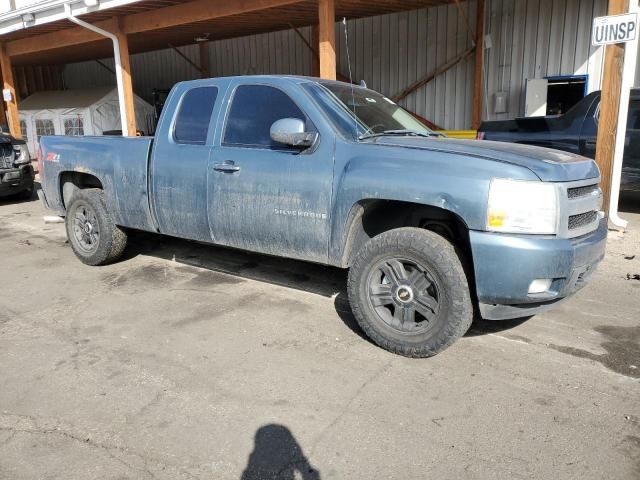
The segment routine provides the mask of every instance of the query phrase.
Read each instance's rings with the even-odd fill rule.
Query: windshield
[[[434,133],[405,110],[386,97],[374,91],[354,86],[352,90],[351,85],[329,82],[321,82],[320,84],[325,87],[340,104],[344,113],[348,114],[353,122],[354,110],[357,119],[358,127],[358,136],[363,137],[388,132],[413,132],[428,135]],[[341,122],[340,128],[344,128],[344,124]]]

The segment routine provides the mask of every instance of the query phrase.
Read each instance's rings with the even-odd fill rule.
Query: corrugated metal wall
[[[589,90],[599,89],[603,50],[590,47],[590,32],[593,17],[606,13],[606,0],[487,0],[486,29],[493,43],[486,56],[486,101],[484,117],[489,119],[514,117],[524,113],[526,79],[556,75],[589,74]],[[408,12],[348,21],[348,28],[353,80],[364,79],[370,87],[392,97],[417,79],[432,72],[439,66],[467,50],[473,43],[463,18],[454,4]],[[313,55],[294,31],[284,31],[214,42],[210,43],[210,63],[213,76],[268,73],[310,75]],[[472,56],[407,97],[401,104],[448,130],[470,128],[474,60]],[[169,49],[131,56],[134,87],[139,96],[149,99],[153,88],[170,88],[176,81],[198,78],[198,72],[173,51]],[[113,76],[95,62],[67,65],[65,72],[66,85],[70,88],[114,83]],[[347,77],[348,71],[344,34],[341,24],[336,24],[338,71]],[[508,112],[497,115],[493,113],[495,93],[505,91],[508,97]],[[476,1],[461,3],[471,25],[475,29]],[[198,46],[180,47],[181,52],[198,62]],[[310,27],[300,31],[310,43],[311,39]]]
[[[348,33],[353,76],[354,80],[364,79],[368,86],[392,97],[420,78],[433,72],[437,67],[454,58],[470,48],[472,40],[463,18],[456,6],[452,5],[363,19],[348,22]],[[467,129],[471,122],[471,105],[474,61],[471,56],[411,95],[399,103],[440,126],[451,129]],[[338,28],[337,35],[338,71],[344,75],[348,75],[346,48],[343,28]],[[463,2],[462,7],[475,28],[476,2]]]
[[[132,76],[135,93],[149,101],[152,99],[152,89],[157,88],[169,88],[178,81],[189,79],[198,78],[199,74],[195,69],[171,49],[131,55]],[[115,76],[97,62],[90,61],[80,63],[70,64],[65,67],[64,75],[66,87],[70,89],[96,86],[115,85]],[[199,58],[199,52],[197,44],[178,48],[182,53],[197,62]],[[114,70],[114,62],[112,58],[101,60],[109,69]]]
[[[311,54],[308,48],[294,31],[289,30],[231,39],[222,41],[210,42],[210,68],[213,76],[223,76],[253,74],[290,74],[309,75],[311,66]],[[147,100],[151,101],[153,88],[166,89],[179,81],[200,78],[199,72],[170,48],[131,56],[132,77],[136,93]],[[67,65],[65,69],[65,83],[68,88],[80,88],[84,86],[115,85],[115,77],[95,61]],[[199,63],[199,45],[190,45],[178,48],[180,52],[196,63]],[[310,42],[311,28],[298,29]],[[113,71],[114,63],[112,58],[101,61]]]
[[[512,118],[524,113],[526,79],[563,75],[588,75],[589,92],[600,88],[603,49],[591,47],[591,27],[594,17],[606,14],[607,0],[490,0],[487,15],[487,31],[491,34],[493,46],[487,51],[486,66],[486,101],[485,118],[494,119]],[[495,96],[496,92],[506,92],[508,96],[508,113],[494,114]]]

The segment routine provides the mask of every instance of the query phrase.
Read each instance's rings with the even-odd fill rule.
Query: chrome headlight
[[[487,210],[487,230],[506,233],[541,234],[557,234],[558,212],[558,196],[556,188],[553,184],[536,181],[526,181],[503,179],[493,179],[490,186]]]
[[[26,144],[14,144],[13,147],[15,154],[15,158],[14,165],[22,165],[27,164],[31,162],[31,158]]]

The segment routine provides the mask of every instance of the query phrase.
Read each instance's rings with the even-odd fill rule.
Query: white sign
[[[4,89],[2,90],[3,100],[6,102],[10,102],[12,101],[12,97],[11,90],[9,89]]]
[[[592,44],[595,46],[620,43],[624,43],[632,41],[636,39],[638,24],[637,12],[628,14],[600,17],[594,18]]]

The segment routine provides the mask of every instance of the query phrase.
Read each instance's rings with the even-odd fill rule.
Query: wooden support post
[[[16,92],[10,56],[7,53],[4,43],[0,44],[0,69],[2,73],[2,86],[3,90],[8,90],[11,96],[11,101],[5,102],[6,106],[8,124],[11,135],[20,139],[22,136],[18,111],[18,102]]]
[[[4,127],[8,125],[8,121],[6,115],[6,113],[4,107],[4,102],[0,102],[0,126]],[[1,82],[0,82],[1,85],[3,83]]]
[[[475,39],[475,63],[474,78],[473,95],[472,118],[472,128],[476,130],[479,128],[482,121],[483,101],[484,67],[484,32],[485,10],[485,0],[477,0],[477,11]]]
[[[318,50],[314,47],[312,50],[311,62],[311,75],[314,77],[320,77],[320,63]],[[319,30],[318,25],[313,25],[311,28],[311,44],[319,47]]]
[[[136,128],[135,103],[132,84],[130,60],[129,54],[128,39],[121,26],[121,21],[116,22],[117,27],[113,33],[117,36],[120,46],[120,62],[122,70],[125,108],[127,121],[128,136],[136,136]]]
[[[319,20],[319,26],[318,31],[319,39],[320,77],[325,79],[336,80],[336,64],[335,41],[335,0],[319,0],[318,8]]]
[[[199,50],[200,70],[202,78],[207,78],[211,77],[210,65],[209,48],[209,42],[204,41],[199,44]]]
[[[600,170],[601,178],[600,184],[603,194],[603,209],[608,215],[611,191],[612,170],[615,148],[615,139],[618,125],[617,124],[620,101],[624,55],[624,44],[614,44],[605,46],[605,56],[601,99],[596,146],[596,162]],[[608,15],[622,14],[628,12],[628,0],[609,0]]]

